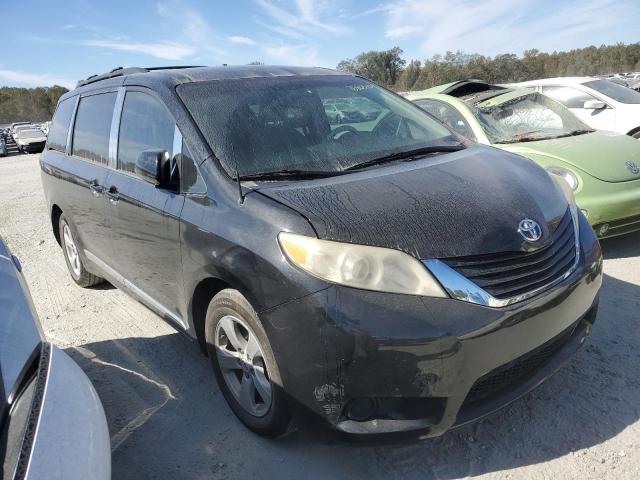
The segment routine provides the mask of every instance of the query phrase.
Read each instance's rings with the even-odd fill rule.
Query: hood
[[[17,142],[18,143],[28,144],[32,143],[36,143],[45,142],[47,138],[46,136],[42,135],[43,136],[29,137],[18,137]]]
[[[610,132],[596,131],[591,133],[576,136],[530,142],[496,145],[500,148],[536,160],[541,160],[545,166],[562,166],[562,162],[569,164],[600,180],[608,182],[621,182],[639,180],[640,175],[633,173],[632,168],[627,167],[627,162],[633,162],[640,168],[640,142],[632,137]]]
[[[432,158],[390,165],[346,175],[317,180],[274,185],[262,185],[258,188],[261,193],[294,209],[308,218],[320,238],[324,239],[398,249],[421,259],[438,258],[516,251],[531,250],[517,231],[519,222],[525,218],[535,219],[542,227],[543,239],[537,243],[542,247],[567,209],[567,202],[548,174],[533,162],[494,148],[476,145],[461,151]]]

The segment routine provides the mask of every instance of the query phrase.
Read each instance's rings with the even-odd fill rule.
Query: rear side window
[[[77,96],[72,98],[69,98],[59,103],[53,118],[48,137],[48,148],[62,152],[66,151],[68,132]]]
[[[608,80],[594,80],[582,84],[619,102],[627,104],[640,104],[640,93],[631,88],[618,84]]]
[[[102,164],[107,164],[109,155],[109,141],[113,111],[116,99],[116,92],[111,92],[81,98],[76,116],[72,149],[72,154]]]
[[[175,124],[165,107],[153,97],[142,92],[131,91],[126,93],[123,107],[119,133],[118,152],[118,168],[125,171],[133,172],[137,158],[142,151],[152,149],[163,149],[169,152],[170,156],[174,156],[172,150]]]

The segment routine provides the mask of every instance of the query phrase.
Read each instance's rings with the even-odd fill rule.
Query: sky
[[[367,1],[363,0],[242,0],[227,1],[205,0],[61,0],[49,1],[18,0],[3,3],[0,16],[0,43],[3,47],[0,57],[0,85],[31,87],[57,84],[72,88],[77,80],[121,66],[140,66],[245,64],[254,61],[282,65],[307,65],[335,67],[339,61],[369,50],[381,50],[398,46],[404,50],[404,59],[427,59],[435,54],[458,50],[492,56],[503,53],[521,53],[530,47],[549,52],[618,42],[631,43],[640,41],[640,4],[638,0],[428,0]]]

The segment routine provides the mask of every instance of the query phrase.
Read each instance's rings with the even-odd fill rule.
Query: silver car
[[[73,480],[88,479],[105,480],[110,478],[110,441],[103,407],[89,379],[71,358],[45,339],[22,274],[20,264],[0,239],[0,343],[0,452],[3,468],[0,479],[63,479]]]

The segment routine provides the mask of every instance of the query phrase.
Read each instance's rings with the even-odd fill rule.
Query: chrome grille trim
[[[451,297],[455,299],[489,307],[505,307],[533,297],[549,289],[568,278],[577,268],[580,258],[580,245],[577,208],[570,207],[570,211],[574,234],[575,257],[574,262],[566,272],[544,285],[522,294],[507,298],[497,298],[440,260],[436,259],[423,260],[423,263],[436,278]]]

